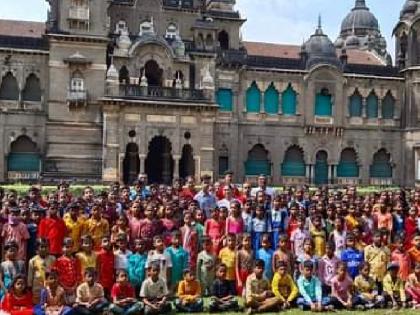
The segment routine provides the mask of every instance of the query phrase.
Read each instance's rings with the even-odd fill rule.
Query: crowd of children
[[[86,187],[80,196],[73,196],[67,183],[60,184],[54,193],[42,197],[40,189],[32,186],[25,197],[20,196],[14,191],[1,192],[0,228],[1,233],[0,296],[0,311],[10,315],[133,314],[165,314],[175,309],[179,312],[217,312],[246,310],[248,314],[284,310],[295,307],[316,312],[338,309],[356,309],[420,307],[420,192],[414,189],[384,191],[363,195],[354,187],[332,190],[321,188],[314,190],[304,187],[276,190],[267,186],[266,176],[259,176],[256,188],[245,182],[241,189],[232,183],[232,172],[227,172],[224,181],[213,183],[207,175],[201,179],[200,190],[196,190],[194,179],[188,178],[184,187],[178,179],[172,186],[147,184],[144,174],[131,187],[114,184],[107,190],[96,195],[92,187]]]

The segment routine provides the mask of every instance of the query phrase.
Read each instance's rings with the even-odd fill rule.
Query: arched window
[[[115,34],[120,34],[127,30],[127,25],[126,21],[122,20],[121,20],[117,22],[115,26]]]
[[[283,115],[288,115],[293,116],[291,115],[296,115],[297,95],[297,94],[294,90],[291,84],[289,84],[287,88],[283,91],[282,96],[282,111]]]
[[[350,148],[345,148],[341,153],[341,155],[339,163],[337,167],[337,177],[359,177],[359,167],[357,161],[357,155],[354,149]]]
[[[317,152],[316,157],[316,162],[314,168],[314,181],[315,185],[323,185],[328,184],[329,178],[328,154],[326,151],[322,150]]]
[[[271,114],[276,114],[278,113],[279,99],[279,94],[275,87],[273,83],[271,83],[269,87],[266,90],[264,94],[264,109],[266,113]]]
[[[129,84],[130,82],[130,77],[129,72],[126,66],[122,66],[119,72],[119,82],[122,84]]]
[[[34,74],[30,74],[26,80],[25,87],[22,94],[22,99],[25,101],[40,102],[41,100],[41,94],[42,94],[40,85],[40,81],[38,77]]]
[[[282,176],[301,177],[305,176],[306,173],[305,166],[303,150],[297,146],[290,146],[286,152],[283,162],[281,166],[281,170]]]
[[[145,35],[149,35],[154,34],[154,27],[153,22],[149,21],[143,21],[140,25],[140,29],[139,36]]]
[[[86,87],[85,88],[85,83],[84,79],[82,75],[79,71],[75,71],[72,76],[70,83],[70,90],[74,92],[76,92],[85,91]]]
[[[393,119],[394,117],[395,103],[395,99],[390,91],[388,91],[384,98],[382,102],[382,118],[385,119]]]
[[[182,0],[182,7],[185,8],[192,8],[193,6],[193,0]]]
[[[392,170],[391,157],[389,153],[384,149],[380,149],[374,156],[372,165],[370,167],[370,177],[373,178],[392,178]]]
[[[149,60],[145,65],[145,75],[147,79],[149,87],[150,86],[162,86],[163,81],[162,76],[163,78],[163,69],[160,68],[158,64],[155,60]]]
[[[323,88],[320,92],[316,94],[315,107],[315,115],[318,116],[332,116],[332,97],[328,90],[329,89]]]
[[[212,50],[213,48],[213,38],[209,33],[206,38],[205,45],[207,50]]]
[[[362,97],[358,90],[356,89],[353,94],[349,99],[349,113],[350,117],[361,117],[362,115],[362,103],[363,105]]]
[[[248,176],[257,176],[262,174],[265,175],[271,175],[271,165],[270,161],[268,157],[268,152],[262,144],[256,144],[248,153],[248,158],[245,164],[245,174]]]
[[[221,88],[217,90],[216,96],[217,102],[219,106],[220,111],[232,111],[233,107],[233,93],[231,89]]]
[[[11,144],[11,148],[10,152],[8,156],[8,172],[40,172],[40,156],[36,144],[27,136],[24,135],[19,137]]]
[[[377,118],[378,116],[378,98],[373,90],[371,92],[368,97],[366,103],[366,110],[367,118],[372,119]]]
[[[165,37],[169,39],[175,39],[177,37],[178,33],[178,29],[175,23],[170,23],[167,28],[166,31]]]
[[[16,79],[11,72],[8,72],[2,79],[2,81],[0,87],[0,100],[16,100],[16,102],[19,98],[19,89],[18,84]]]
[[[223,50],[228,50],[229,48],[229,36],[227,32],[223,30],[218,34],[218,39],[220,47]]]
[[[246,111],[250,113],[259,113],[260,111],[261,97],[261,93],[255,81],[254,81],[248,89],[246,93]]]

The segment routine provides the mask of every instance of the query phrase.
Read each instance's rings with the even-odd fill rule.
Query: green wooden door
[[[247,91],[246,96],[246,111],[249,113],[259,113],[260,111],[261,97],[261,93],[257,86],[255,82],[254,82]]]
[[[327,160],[328,156],[326,152],[325,151],[321,151],[317,153],[314,174],[314,183],[317,185],[321,185],[328,184],[328,162]]]
[[[315,114],[317,116],[332,116],[332,108],[331,95],[325,95],[320,93],[316,95]]]
[[[39,172],[40,170],[40,158],[38,154],[34,153],[10,153],[8,157],[8,171],[21,172]]]
[[[245,163],[245,172],[247,176],[253,176],[264,175],[271,176],[271,171],[270,162],[267,160],[247,160]]]
[[[216,94],[217,102],[219,106],[220,111],[232,111],[233,105],[233,94],[231,89],[219,89]]]

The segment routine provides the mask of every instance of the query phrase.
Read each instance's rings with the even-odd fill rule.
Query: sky
[[[323,31],[334,41],[339,33],[341,21],[354,5],[355,0],[236,0],[236,7],[247,20],[242,30],[243,40],[279,43],[300,44],[313,33],[317,24],[319,13],[322,18]],[[382,33],[386,38],[389,50],[392,56],[394,51],[394,41],[392,37],[392,31],[398,20],[400,11],[405,0],[366,0],[368,6],[378,19]],[[12,19],[42,21],[46,20],[48,4],[45,0],[13,0],[2,6],[0,13],[0,19]]]

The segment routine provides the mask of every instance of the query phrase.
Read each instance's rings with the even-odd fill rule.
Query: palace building
[[[242,41],[240,31],[245,21],[235,9],[235,0],[48,0],[50,7],[46,23],[0,20],[0,181],[44,180],[117,181],[131,182],[140,173],[147,173],[151,182],[170,183],[174,178],[209,174],[216,179],[228,169],[234,170],[237,182],[263,174],[269,175],[273,184],[339,184],[413,185],[420,181],[420,0],[406,0],[394,30],[396,53],[391,58],[377,19],[364,0],[356,0],[353,9],[344,17],[338,39],[334,41],[323,31],[321,21],[304,45],[288,45]]]

